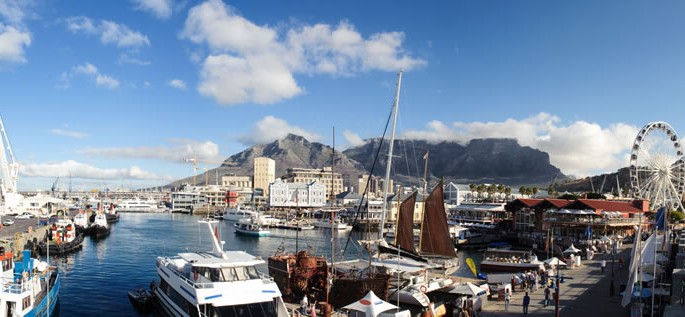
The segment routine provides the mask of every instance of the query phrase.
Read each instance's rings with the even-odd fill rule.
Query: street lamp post
[[[554,296],[555,304],[555,312],[554,316],[557,317],[559,317],[559,311],[560,291],[560,281],[559,274],[557,271],[556,282],[556,291]]]
[[[614,296],[615,292],[614,277],[614,267],[616,248],[616,242],[612,240],[612,248],[611,255],[612,253],[611,272],[611,276],[609,294],[610,296]]]

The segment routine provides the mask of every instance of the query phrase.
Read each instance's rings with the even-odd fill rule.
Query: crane
[[[196,181],[197,171],[198,167],[197,166],[198,163],[212,164],[216,164],[223,165],[224,161],[220,162],[208,160],[200,160],[194,157],[192,158],[184,158],[184,162],[193,164],[193,185],[197,187],[197,179]],[[208,181],[208,180],[206,179],[205,184],[206,186]],[[207,168],[202,168],[206,170],[207,172]],[[205,174],[207,173],[206,171]],[[207,174],[206,177],[207,178]]]
[[[59,181],[59,177],[58,175],[55,181],[54,181],[52,185],[51,190],[52,197],[55,197],[55,193],[58,181]]]
[[[18,206],[23,197],[17,190],[17,184],[19,165],[15,160],[2,118],[0,116],[0,170],[0,192],[4,199],[4,205],[10,210],[12,210]]]

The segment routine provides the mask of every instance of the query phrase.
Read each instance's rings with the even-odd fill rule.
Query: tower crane
[[[192,158],[184,158],[184,162],[193,164],[193,185],[197,187],[197,178],[196,180],[198,166],[197,168],[197,163],[212,164],[216,164],[223,165],[224,161],[220,162],[208,160],[201,160],[194,157]],[[205,175],[207,173],[208,169],[200,167],[201,168],[206,170]],[[205,184],[206,186],[208,181],[207,179],[207,174],[206,178]]]

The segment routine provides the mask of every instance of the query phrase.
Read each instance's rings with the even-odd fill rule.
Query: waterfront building
[[[451,221],[461,223],[486,224],[493,224],[510,219],[511,214],[505,210],[505,203],[462,203],[458,205],[453,205],[448,208],[448,219]]]
[[[335,206],[341,206],[346,207],[344,206],[358,205],[362,198],[362,196],[352,191],[346,191],[338,194],[335,198]]]
[[[326,193],[326,200],[331,199],[330,195],[336,195],[343,192],[343,179],[341,174],[333,171],[331,167],[325,167],[322,169],[296,168],[288,168],[286,175],[282,176],[281,179],[286,182],[308,184],[314,182],[318,182],[324,185]]]
[[[505,210],[512,214],[512,228],[519,233],[525,233],[532,237],[538,237],[545,236],[546,232],[553,231],[554,236],[563,237],[571,241],[579,242],[587,239],[589,235],[595,238],[603,236],[628,236],[634,234],[634,229],[638,224],[647,225],[644,214],[650,211],[649,202],[645,200],[619,201],[584,199],[571,200],[555,199],[517,199],[505,204]]]
[[[273,159],[265,157],[256,157],[254,161],[253,190],[257,191],[259,188],[265,197],[269,197],[269,187],[272,182],[274,182],[276,175],[275,161]]]
[[[316,208],[326,206],[326,188],[322,183],[315,181],[308,183],[302,183],[286,182],[280,179],[277,179],[269,185],[268,207],[273,208]]]
[[[376,194],[382,192],[382,188],[379,185],[378,178],[374,176],[364,175],[360,175],[358,178],[358,193],[363,196],[371,196],[376,197]],[[368,188],[366,187],[368,182]]]
[[[194,210],[207,206],[207,198],[201,194],[198,188],[191,188],[193,187],[180,191],[176,191],[171,193],[171,206],[172,212],[187,213],[193,213]]]

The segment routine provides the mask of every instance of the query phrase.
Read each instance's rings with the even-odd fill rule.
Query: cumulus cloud
[[[68,137],[78,139],[85,139],[88,135],[87,133],[76,131],[56,128],[51,130],[51,133],[55,135]]]
[[[123,147],[101,148],[89,148],[82,151],[88,155],[117,159],[133,158],[136,159],[151,159],[174,162],[185,162],[186,159],[196,159],[199,161],[216,162],[220,162],[225,159],[219,154],[219,147],[216,143],[209,141],[199,141],[184,139],[171,139],[169,145],[150,147]]]
[[[35,1],[33,0],[15,1],[17,0],[0,0],[0,15],[3,19],[11,24],[22,24],[24,19],[31,14],[31,7],[35,6]]]
[[[174,88],[183,90],[186,89],[186,85],[185,82],[179,79],[173,79],[168,82],[168,85]]]
[[[28,164],[21,165],[19,171],[22,176],[29,177],[70,177],[87,179],[110,180],[126,179],[149,180],[169,179],[169,177],[155,174],[144,170],[137,166],[133,166],[125,168],[100,168],[71,160],[54,163]]]
[[[344,21],[335,26],[324,24],[308,25],[282,29],[263,25],[258,25],[236,13],[234,9],[219,0],[208,0],[190,10],[180,37],[199,45],[206,45],[210,53],[200,60],[202,65],[198,89],[201,94],[214,98],[219,104],[230,105],[246,103],[270,104],[299,95],[303,90],[296,81],[294,75],[298,73],[312,74],[347,75],[373,70],[394,71],[400,68],[408,70],[426,65],[425,61],[413,57],[402,48],[404,34],[400,32],[375,33],[365,38],[348,22]]]
[[[144,46],[150,46],[150,42],[147,36],[137,31],[131,30],[128,26],[105,20],[99,22],[95,22],[88,17],[80,16],[66,18],[66,23],[67,29],[74,33],[81,33],[89,35],[98,35],[102,44],[113,44],[118,47],[137,48]]]
[[[136,10],[146,11],[151,13],[157,17],[163,19],[169,18],[172,14],[173,10],[172,11],[173,4],[172,0],[133,0]]]
[[[31,43],[31,36],[30,32],[21,29],[17,27],[0,23],[0,61],[16,63],[25,63],[26,59],[24,55],[24,51]]]
[[[349,146],[354,147],[361,146],[365,144],[366,143],[359,135],[352,132],[348,130],[343,130],[343,135],[347,142]]]
[[[63,83],[63,87],[69,87],[69,81],[73,75],[81,74],[93,78],[95,81],[96,85],[101,86],[112,89],[119,87],[119,81],[110,76],[100,73],[96,67],[89,63],[85,64],[76,66],[72,69],[71,73],[63,73],[61,79]]]
[[[512,138],[517,140],[520,145],[537,149],[549,153],[551,163],[559,168],[563,173],[580,177],[591,175],[601,172],[611,172],[628,165],[627,155],[637,134],[638,127],[619,123],[604,127],[598,124],[584,121],[576,121],[564,125],[558,117],[545,113],[541,113],[521,120],[510,119],[500,122],[460,122],[446,123],[436,120],[429,122],[425,130],[411,130],[402,134],[402,138],[413,139],[419,139],[434,143],[445,141],[453,141],[464,145],[473,139],[488,138]]]
[[[260,144],[267,143],[284,138],[289,134],[293,134],[301,136],[310,141],[318,141],[322,139],[319,135],[305,130],[299,127],[290,125],[288,122],[282,119],[271,116],[267,116],[257,122],[249,134],[240,138],[240,142],[247,145]]]

